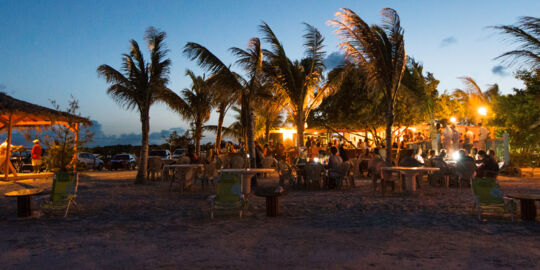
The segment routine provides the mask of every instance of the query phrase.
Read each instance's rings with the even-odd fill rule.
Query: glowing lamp
[[[314,158],[314,162],[317,163],[319,162],[319,158]]]
[[[482,116],[486,116],[487,114],[487,109],[485,107],[482,107],[478,108],[478,113]]]
[[[458,151],[455,151],[452,155],[453,160],[457,160],[456,161],[460,159],[460,155]]]
[[[455,123],[457,122],[457,119],[455,117],[451,117],[450,120],[450,122]]]

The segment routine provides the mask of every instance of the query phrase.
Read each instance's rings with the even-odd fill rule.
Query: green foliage
[[[45,163],[51,171],[67,171],[73,168],[73,158],[76,153],[74,149],[75,137],[74,129],[77,123],[75,118],[73,117],[68,119],[67,125],[52,125],[49,129],[50,132],[44,132],[41,141],[47,150],[47,154],[43,158]],[[63,111],[71,115],[80,116],[79,111],[79,103],[72,96],[67,107],[64,111],[60,105],[53,100],[51,102],[54,109],[59,111]],[[77,143],[78,147],[84,147],[84,145],[92,141],[93,135],[89,130],[81,128],[78,135]]]
[[[525,89],[515,89],[513,94],[497,96],[493,101],[493,111],[494,115],[491,124],[504,131],[509,133],[510,144],[513,151],[524,152],[538,151],[540,139],[540,104],[539,100],[540,94],[540,78],[538,71],[534,72],[521,71],[517,74],[517,78],[523,80],[525,84]]]
[[[190,145],[192,141],[192,137],[190,136],[189,131],[185,131],[184,135],[179,135],[176,130],[175,130],[170,133],[170,135],[165,140],[171,152],[175,149],[178,148],[185,148],[187,149]]]

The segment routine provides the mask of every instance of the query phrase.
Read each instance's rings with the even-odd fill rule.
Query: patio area
[[[217,215],[213,221],[208,218],[209,204],[206,198],[211,192],[201,192],[198,185],[182,196],[178,191],[168,192],[168,184],[153,183],[142,186],[133,184],[134,171],[81,173],[77,204],[66,219],[45,217],[17,219],[15,199],[0,198],[0,238],[1,260],[5,269],[26,268],[66,268],[76,265],[83,268],[127,268],[131,267],[144,268],[253,268],[270,269],[295,267],[303,269],[364,268],[436,268],[443,265],[447,268],[468,268],[483,269],[504,268],[537,269],[540,252],[540,227],[537,222],[511,222],[509,217],[487,216],[487,222],[477,222],[471,210],[473,200],[470,189],[442,188],[423,186],[416,194],[405,196],[395,194],[384,196],[372,193],[370,180],[357,180],[355,189],[339,191],[291,191],[281,199],[281,214],[278,218],[265,217],[265,198],[249,195],[249,207],[244,217]],[[505,193],[523,191],[540,193],[540,178],[510,178],[500,177],[499,181]],[[37,179],[0,185],[2,193],[30,185],[50,190],[51,180]]]

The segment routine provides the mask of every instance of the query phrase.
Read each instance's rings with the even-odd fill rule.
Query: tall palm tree
[[[193,136],[195,144],[195,152],[198,156],[200,153],[200,142],[202,138],[203,130],[203,125],[207,122],[210,117],[213,101],[213,97],[211,80],[208,79],[204,76],[196,76],[190,69],[186,70],[186,75],[191,79],[192,84],[190,89],[186,88],[181,91],[183,98],[176,99],[176,105],[173,109],[177,111],[184,119],[189,120],[193,130]]]
[[[370,26],[366,23],[355,13],[349,9],[341,9],[341,12],[336,13],[336,19],[328,22],[337,28],[336,32],[341,40],[340,47],[345,51],[346,57],[360,67],[367,76],[368,83],[373,91],[383,91],[386,109],[385,117],[386,119],[386,137],[387,161],[391,162],[392,157],[391,153],[392,145],[392,127],[394,120],[394,108],[398,92],[406,65],[407,57],[405,50],[403,35],[404,31],[401,27],[399,17],[396,11],[389,8],[384,8],[381,13],[383,17],[383,24]]]
[[[218,114],[218,120],[217,125],[215,129],[216,136],[215,145],[215,153],[219,154],[221,142],[223,135],[223,125],[226,114],[231,107],[237,102],[238,98],[238,93],[231,91],[228,88],[219,86],[219,81],[212,83],[212,90],[214,97],[214,102],[213,106],[216,110]]]
[[[233,92],[240,93],[241,96],[242,118],[247,127],[248,152],[251,157],[251,165],[255,166],[255,153],[253,113],[250,105],[254,96],[261,84],[259,77],[261,73],[263,55],[258,38],[252,38],[249,43],[246,51],[238,48],[231,48],[231,52],[238,57],[237,64],[243,66],[249,78],[245,80],[234,72],[209,50],[200,44],[190,42],[186,44],[183,51],[186,56],[192,60],[196,60],[199,65],[203,68],[217,76],[219,85],[229,89]]]
[[[136,179],[136,183],[144,183],[147,166],[149,131],[149,112],[152,105],[157,102],[163,102],[168,103],[169,97],[175,93],[167,88],[168,78],[171,63],[170,59],[165,59],[168,52],[165,42],[166,34],[150,26],[145,33],[145,39],[150,51],[150,62],[146,62],[140,49],[138,44],[135,40],[131,40],[131,49],[129,54],[123,54],[122,67],[119,71],[108,65],[102,65],[97,68],[98,75],[104,77],[108,84],[110,84],[107,93],[112,97],[114,101],[127,110],[138,110],[141,123],[142,135],[141,147],[138,172]]]
[[[288,58],[282,45],[272,30],[264,21],[260,28],[264,36],[264,40],[270,43],[272,49],[266,52],[268,64],[266,71],[271,78],[275,87],[281,90],[287,96],[288,102],[285,108],[294,119],[297,131],[297,146],[304,146],[304,141],[303,137],[306,120],[310,112],[314,109],[319,106],[323,99],[328,93],[330,88],[322,86],[322,83],[324,66],[323,62],[325,54],[323,50],[323,43],[324,39],[318,30],[309,24],[305,24],[306,28],[306,32],[304,36],[305,43],[304,44],[306,57],[300,60],[292,61]]]
[[[533,68],[537,69],[540,68],[540,18],[531,17],[525,16],[526,17],[521,17],[516,25],[510,25],[492,26],[491,28],[498,30],[503,34],[507,35],[515,42],[520,44],[519,48],[505,53],[497,57],[496,59],[500,59],[504,58],[509,59],[509,64],[515,64],[518,60],[522,60],[526,63],[531,64]]]

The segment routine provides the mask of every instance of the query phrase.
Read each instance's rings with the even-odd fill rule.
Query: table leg
[[[32,201],[31,200],[31,196],[20,196],[18,197],[17,198],[17,216],[20,217],[26,217],[31,216],[31,211],[32,213],[31,206]]]
[[[405,174],[406,182],[406,190],[409,191],[416,191],[416,179],[415,179],[417,174],[413,174],[407,173]]]
[[[270,217],[275,217],[279,215],[279,197],[277,196],[266,196],[266,215]]]
[[[520,199],[521,212],[521,216],[522,220],[531,221],[535,221],[536,217],[536,210],[535,201],[533,200],[524,199]]]

